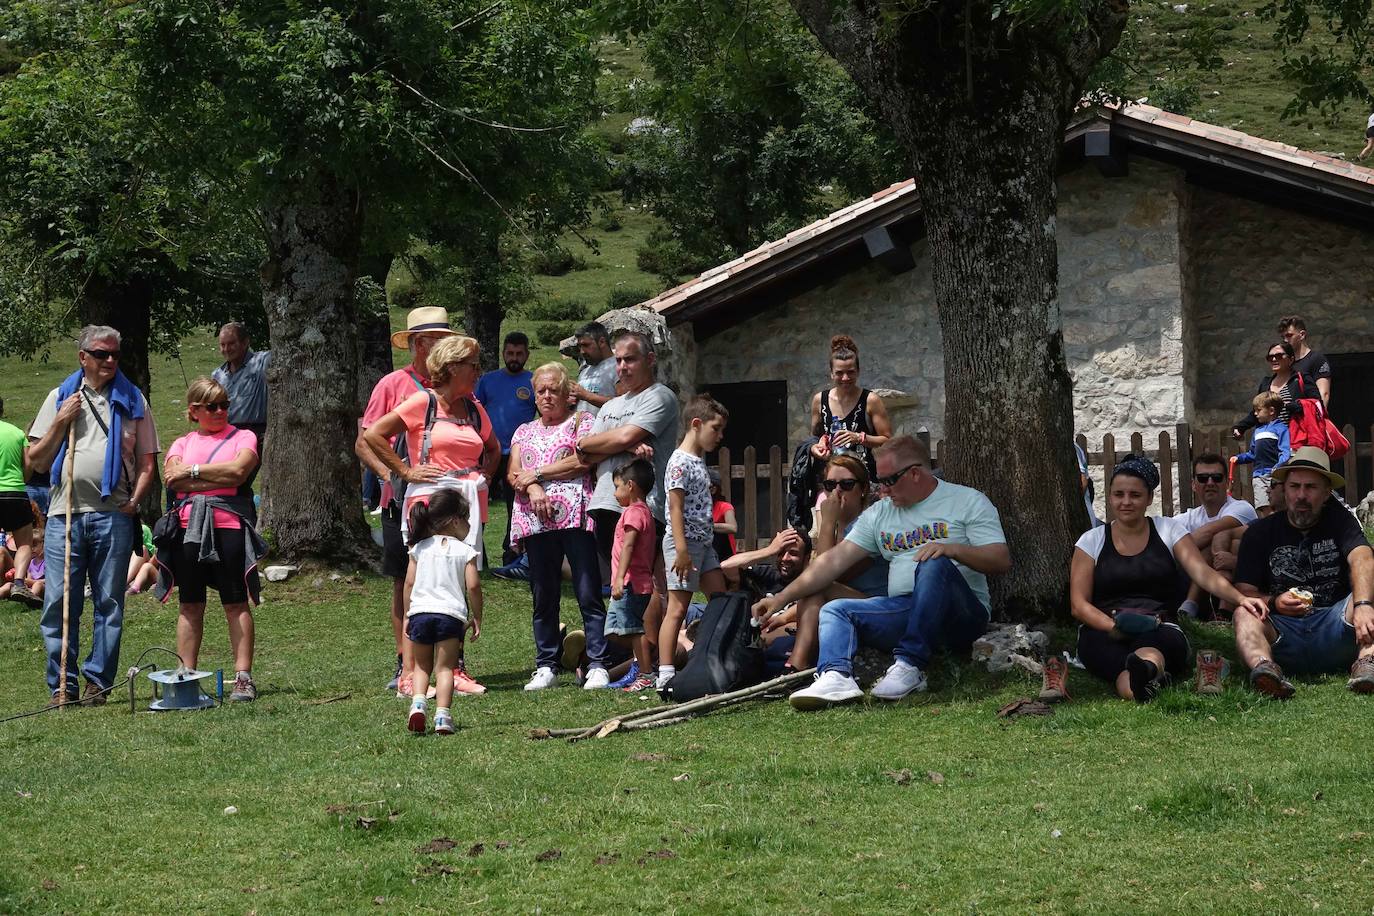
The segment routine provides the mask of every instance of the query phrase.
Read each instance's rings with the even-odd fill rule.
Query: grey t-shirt
[[[90,396],[74,422],[76,430],[75,487],[73,494],[73,513],[116,511],[130,496],[140,457],[161,452],[149,406],[141,394],[143,419],[122,423],[122,453],[124,472],[108,500],[101,500],[101,487],[108,436],[92,414],[93,406],[108,428],[111,407],[107,398],[108,386],[100,391],[89,388],[84,389]],[[29,433],[30,441],[37,441],[47,434],[56,418],[58,389],[53,389],[43,403]],[[50,515],[66,515],[66,475],[65,470],[58,485],[52,488],[50,496]]]
[[[271,351],[256,351],[248,350],[240,369],[232,373],[227,362],[212,372],[212,378],[217,381],[225,388],[230,400],[229,423],[236,426],[251,425],[265,425],[267,421],[267,389],[265,375],[271,361]]]
[[[608,397],[614,394],[617,372],[614,357],[607,357],[595,364],[584,364],[579,371],[577,383],[587,390],[598,395]],[[601,409],[585,400],[579,400],[577,410],[589,413],[595,417]]]
[[[660,383],[655,383],[638,394],[618,396],[603,405],[591,430],[591,435],[633,424],[649,433],[646,443],[654,449],[655,485],[646,502],[656,520],[664,521],[664,480],[667,463],[677,444],[679,423],[679,409],[676,397],[668,387]],[[601,459],[596,470],[596,486],[589,508],[606,509],[619,513],[622,509],[615,499],[612,472],[633,460],[632,453],[624,452]]]

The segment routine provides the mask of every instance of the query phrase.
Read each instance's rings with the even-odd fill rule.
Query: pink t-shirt
[[[391,372],[381,378],[374,387],[361,420],[360,426],[365,429],[375,423],[409,397],[422,391],[430,385],[428,376],[419,373],[411,366]],[[383,479],[382,505],[389,503],[394,497],[389,479]]]
[[[166,458],[180,457],[185,464],[192,465],[218,464],[230,462],[236,459],[241,451],[248,450],[257,456],[257,440],[253,432],[245,429],[240,430],[230,425],[220,432],[212,435],[196,430],[178,439],[167,449]],[[239,529],[241,525],[238,518],[231,513],[217,509],[214,513],[214,528]],[[239,491],[234,487],[223,487],[201,492],[211,496],[233,496]],[[191,511],[189,503],[181,507],[179,514],[183,527],[187,524]],[[177,498],[185,497],[187,493],[177,492]]]
[[[436,405],[436,421],[431,430],[431,445],[427,463],[444,470],[480,468],[483,463],[486,440],[495,441],[495,433],[484,407],[472,400],[480,417],[481,434],[469,423],[453,423],[441,418],[450,418],[440,399]],[[412,467],[419,465],[428,399],[427,394],[416,392],[392,409],[405,421],[409,462]],[[481,521],[486,523],[488,490],[482,489],[479,495]],[[459,478],[478,479],[479,473],[474,471]],[[405,512],[410,510],[409,499]]]
[[[572,479],[546,482],[544,488],[553,512],[553,518],[547,523],[534,512],[525,493],[516,493],[512,517],[511,542],[515,543],[527,536],[551,530],[576,529],[591,531],[594,526],[587,510],[593,490],[592,474],[588,472]],[[512,454],[518,449],[521,469],[532,471],[568,457],[574,453],[577,440],[589,433],[595,419],[589,413],[577,412],[556,426],[546,426],[538,419],[522,424],[511,437]]]
[[[646,503],[640,502],[627,506],[616,524],[611,555],[613,576],[621,553],[625,529],[632,529],[638,532],[624,581],[633,593],[641,595],[650,594],[653,589],[653,569],[656,528],[652,515]]]

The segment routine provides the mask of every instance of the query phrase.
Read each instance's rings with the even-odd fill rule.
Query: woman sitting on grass
[[[1174,619],[1186,585],[1179,568],[1209,592],[1240,607],[1262,612],[1260,599],[1246,598],[1204,561],[1186,529],[1174,519],[1145,516],[1160,478],[1156,467],[1144,456],[1129,454],[1111,471],[1108,499],[1115,519],[1108,525],[1092,529],[1080,537],[1072,555],[1070,597],[1073,617],[1080,622],[1077,652],[1086,669],[1096,677],[1114,684],[1119,696],[1143,703],[1152,700],[1167,682],[1186,674],[1192,662],[1188,640]],[[1045,699],[1064,699],[1063,662],[1047,666]],[[1052,668],[1059,673],[1057,684],[1051,674]]]

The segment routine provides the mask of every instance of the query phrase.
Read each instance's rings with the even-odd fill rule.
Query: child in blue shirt
[[[1255,507],[1261,518],[1273,512],[1269,502],[1272,470],[1286,462],[1290,456],[1289,426],[1287,422],[1276,419],[1283,406],[1282,398],[1272,392],[1266,391],[1255,396],[1253,400],[1254,413],[1259,424],[1254,430],[1250,450],[1239,455],[1234,460],[1236,464],[1253,464],[1252,471]]]

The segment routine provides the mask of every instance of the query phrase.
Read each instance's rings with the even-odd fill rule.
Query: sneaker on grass
[[[1293,696],[1295,692],[1295,687],[1284,675],[1281,668],[1272,660],[1264,659],[1253,667],[1249,676],[1250,685],[1256,690],[1276,699],[1287,699]]]
[[[1067,683],[1068,671],[1068,664],[1062,657],[1052,656],[1046,660],[1043,667],[1042,684],[1038,699],[1044,702],[1060,702],[1070,699]]]
[[[1347,683],[1347,688],[1354,692],[1364,694],[1374,693],[1374,656],[1366,655],[1356,659],[1350,670],[1350,677]]]
[[[851,676],[832,670],[819,674],[811,686],[790,694],[789,702],[797,710],[817,710],[833,705],[857,700],[863,696],[863,692],[856,682]]]
[[[902,699],[914,692],[924,692],[927,688],[927,679],[921,669],[901,659],[896,659],[884,675],[871,689],[872,698],[887,701],[894,701]]]
[[[524,691],[536,691],[546,689],[555,686],[557,678],[554,668],[541,666],[535,671],[530,680],[524,687]]]
[[[461,665],[453,669],[453,689],[456,695],[480,695],[485,693],[487,688],[476,681],[466,672],[465,667]]]
[[[586,644],[586,638],[583,630],[574,630],[567,633],[562,640],[560,655],[560,665],[564,671],[574,671],[581,666],[581,657],[585,650]]]
[[[627,687],[638,679],[640,671],[637,661],[631,659],[630,666],[625,675],[615,681],[609,683],[607,686],[613,689],[623,689]]]
[[[636,693],[654,689],[654,679],[650,676],[646,674],[640,674],[632,681],[621,689],[625,693]]]
[[[609,677],[605,667],[594,667],[589,669],[585,680],[582,686],[584,690],[604,689],[609,687]]]
[[[402,656],[397,653],[395,669],[393,676],[387,684],[385,690],[397,690],[402,672]]]
[[[407,727],[410,732],[423,735],[426,729],[426,703],[423,699],[417,698],[412,703],[407,718]]]
[[[441,709],[436,710],[436,715],[434,721],[434,730],[436,735],[452,735],[455,731],[454,721],[449,709]]]
[[[1195,689],[1198,694],[1207,695],[1214,695],[1222,693],[1224,689],[1224,681],[1229,674],[1229,661],[1218,652],[1210,650],[1198,651],[1196,659]]]
[[[257,696],[256,687],[249,672],[243,671],[236,674],[232,690],[229,697],[230,702],[251,702],[256,700]]]

